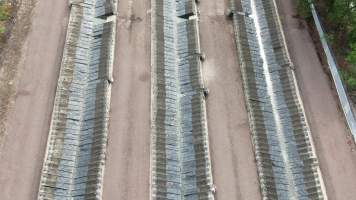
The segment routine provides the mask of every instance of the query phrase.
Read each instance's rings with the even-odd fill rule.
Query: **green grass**
[[[0,34],[4,34],[6,31],[6,29],[4,25],[0,25]]]
[[[3,2],[1,3],[0,4],[0,37],[2,38],[4,34],[5,34],[7,30],[6,29],[6,24],[7,20],[9,20],[11,16],[11,12],[12,8],[11,4],[5,3],[7,2]]]
[[[6,3],[0,3],[0,21],[5,21],[9,19],[11,14],[11,5]]]

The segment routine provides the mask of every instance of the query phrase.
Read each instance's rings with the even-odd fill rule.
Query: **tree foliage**
[[[349,45],[354,45],[352,44],[356,42],[356,0],[324,0],[328,3],[325,5],[328,5],[327,10],[327,19],[332,27],[332,31],[340,37],[340,39],[345,39],[345,42],[349,43]],[[352,46],[348,46],[349,48]]]
[[[332,34],[335,42],[337,42],[338,47],[338,51],[346,56],[348,62],[352,65],[356,65],[356,4],[356,0],[319,0],[318,5],[324,9],[324,16],[327,26],[328,32]]]
[[[347,56],[347,61],[352,64],[356,64],[356,43],[354,43],[351,45],[351,49]]]

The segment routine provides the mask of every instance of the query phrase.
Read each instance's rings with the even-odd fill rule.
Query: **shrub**
[[[350,76],[347,81],[346,84],[347,84],[347,88],[351,91],[355,91],[356,89],[356,78]]]
[[[298,2],[297,6],[298,12],[300,16],[306,19],[310,19],[312,15],[311,14],[309,3],[309,0],[298,0]]]
[[[351,45],[351,49],[346,58],[346,59],[350,64],[351,65],[355,67],[356,67],[356,41],[355,43]]]

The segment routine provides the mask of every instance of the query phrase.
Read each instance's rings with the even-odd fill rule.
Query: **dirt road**
[[[150,1],[138,0],[124,0],[119,2],[118,9],[118,19],[117,36],[114,69],[113,75],[115,80],[112,89],[109,136],[108,154],[107,158],[104,181],[104,188],[103,199],[136,200],[145,200],[149,198],[149,194],[150,146],[150,73],[150,42],[151,38],[150,33]]]
[[[322,66],[317,56],[313,42],[306,28],[301,28],[298,19],[292,17],[296,14],[292,0],[279,0],[279,7],[285,31],[292,60],[296,66],[296,74],[307,116],[310,124],[311,130],[324,179],[328,196],[330,200],[343,200],[354,199],[356,195],[356,153],[351,151],[351,146],[347,145],[351,138],[347,138],[348,133],[343,114],[338,107],[338,100],[334,89],[332,89],[330,80],[323,71]]]
[[[207,102],[207,110],[209,134],[214,182],[217,188],[216,200],[233,199],[252,199],[257,200],[261,198],[257,176],[257,170],[250,136],[248,120],[244,102],[244,96],[240,71],[237,55],[232,22],[226,19],[224,15],[225,9],[229,7],[229,1],[219,0],[215,1],[202,1],[199,5],[201,16],[200,27],[200,31],[202,51],[206,54],[206,59],[203,65],[204,75],[205,81],[210,92]]]
[[[7,135],[4,140],[4,144],[0,156],[0,195],[1,200],[12,200],[16,199],[27,200],[32,200],[36,198],[37,192],[48,133],[55,91],[62,54],[68,15],[68,10],[67,1],[58,1],[38,0],[32,19],[32,26],[23,48],[21,61],[18,67],[20,76],[14,106],[9,115],[7,130]]]

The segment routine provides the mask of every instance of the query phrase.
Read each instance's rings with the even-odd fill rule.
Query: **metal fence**
[[[324,31],[318,16],[317,12],[313,3],[310,3],[310,6],[312,14],[317,30],[319,34],[321,43],[323,47],[327,60],[328,65],[335,85],[340,102],[347,122],[349,128],[353,136],[355,142],[356,136],[356,121],[349,102],[339,74],[337,64],[330,49],[326,39]]]

